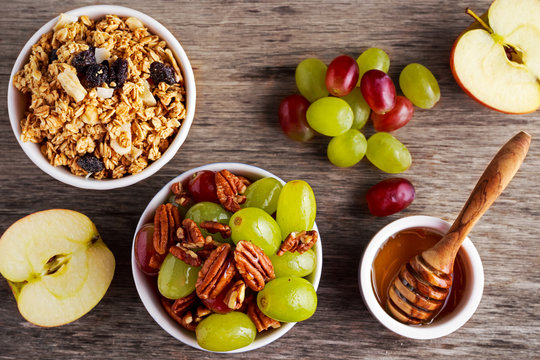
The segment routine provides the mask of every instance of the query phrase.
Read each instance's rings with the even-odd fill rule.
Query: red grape
[[[154,224],[148,223],[149,224],[144,224],[138,232],[135,239],[135,256],[136,262],[140,270],[144,273],[148,275],[154,276],[158,274],[159,269],[155,269],[149,266],[150,258],[155,255],[158,256],[158,255],[154,248],[153,243]]]
[[[206,201],[210,202],[219,203],[217,196],[215,180],[215,172],[207,170],[203,170],[198,172],[193,175],[188,184],[188,189],[193,198],[194,202],[201,202]]]
[[[342,55],[335,58],[328,67],[325,80],[327,89],[330,93],[332,95],[339,97],[349,94],[355,87],[358,81],[359,73],[358,63],[351,57],[346,55]]]
[[[279,118],[282,129],[287,136],[294,140],[303,142],[312,138],[316,134],[308,124],[306,118],[306,114],[307,110],[310,105],[309,101],[305,97],[295,94],[287,97],[282,101],[279,107]]]
[[[361,79],[361,91],[364,98],[370,107],[375,113],[383,114],[393,109],[396,103],[396,90],[392,80],[386,73],[380,70],[374,69],[366,72]]]
[[[211,298],[201,299],[204,305],[209,309],[217,313],[224,314],[228,313],[232,311],[232,309],[227,306],[224,301],[224,298],[230,287],[229,285],[227,288],[220,292],[216,298]]]
[[[388,216],[404,209],[411,204],[415,197],[415,190],[412,184],[407,180],[403,178],[389,178],[378,183],[369,189],[366,195],[369,211],[376,216]]]
[[[396,96],[396,103],[393,109],[388,112],[384,114],[379,114],[372,112],[371,117],[375,130],[381,132],[390,132],[398,129],[404,126],[409,122],[413,115],[414,109],[413,105],[410,100],[405,97],[401,96]]]

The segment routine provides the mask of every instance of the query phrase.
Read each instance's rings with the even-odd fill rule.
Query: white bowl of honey
[[[447,222],[438,218],[427,216],[411,216],[394,221],[383,228],[372,238],[365,251],[359,269],[359,284],[364,301],[367,307],[377,320],[390,330],[402,336],[415,339],[433,339],[448,335],[461,327],[472,317],[480,302],[484,285],[484,275],[482,263],[479,254],[471,241],[468,237],[464,240],[454,264],[453,281],[452,287],[444,305],[432,322],[420,325],[407,325],[400,322],[390,315],[386,307],[388,291],[401,266],[406,263],[414,256],[433,246],[449,229],[451,225]]]

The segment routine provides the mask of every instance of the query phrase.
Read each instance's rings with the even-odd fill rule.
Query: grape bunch
[[[311,58],[304,60],[298,64],[295,75],[296,85],[301,95],[295,94],[284,99],[279,106],[279,119],[284,133],[296,141],[306,141],[312,138],[316,132],[332,138],[328,144],[327,155],[331,163],[339,167],[350,167],[355,165],[365,156],[374,166],[387,173],[398,174],[408,169],[412,162],[412,158],[406,146],[390,133],[406,125],[412,118],[415,106],[426,109],[433,107],[440,100],[440,91],[437,81],[431,72],[423,65],[415,63],[407,65],[402,71],[399,77],[399,84],[404,96],[398,95],[393,81],[387,73],[390,65],[389,56],[380,48],[369,48],[356,59],[346,55],[337,56],[327,67],[320,59]],[[388,207],[388,201],[381,197],[383,193],[390,196],[395,189],[394,183],[383,183],[378,190],[373,192],[368,202],[370,210],[373,214],[389,214],[404,209],[414,198],[414,190],[413,186],[399,186],[400,191],[408,191],[407,201],[399,201]],[[370,118],[376,133],[366,139],[360,130],[365,126]],[[378,206],[385,209],[374,210]],[[387,190],[381,192],[381,187]]]
[[[182,225],[171,230],[174,239],[164,254],[159,254],[155,247],[156,226],[164,227],[158,222],[142,226],[135,238],[135,257],[138,268],[156,282],[161,301],[168,314],[186,329],[194,331],[200,346],[211,351],[229,351],[249,345],[256,337],[257,332],[279,327],[282,322],[295,322],[305,320],[316,312],[317,298],[313,284],[304,278],[315,270],[317,261],[313,247],[319,235],[313,229],[316,212],[315,197],[309,184],[301,180],[290,181],[284,185],[273,177],[262,178],[252,183],[245,178],[228,173],[227,181],[234,183],[237,194],[233,196],[239,208],[231,212],[231,205],[219,193],[217,176],[227,170],[216,173],[206,170],[197,173],[186,182],[174,184],[167,203],[161,206],[177,209],[171,212],[171,218],[178,216]],[[203,296],[198,287],[223,245],[235,252],[225,267],[214,275],[218,279],[233,266],[237,267],[229,283],[222,289],[218,289],[218,282],[213,282],[203,291],[209,291],[210,296]],[[236,249],[243,247],[246,241],[254,245],[247,255],[256,267],[268,260],[272,269],[271,276],[263,280],[262,288],[254,290],[249,281],[253,278],[250,269],[245,278],[239,266]],[[192,231],[200,232],[198,239],[203,242],[198,246],[183,242],[176,234],[181,233],[184,237]],[[197,229],[183,227],[187,219],[194,222]],[[178,248],[184,248],[182,256],[177,256]],[[206,226],[212,222],[212,229]]]

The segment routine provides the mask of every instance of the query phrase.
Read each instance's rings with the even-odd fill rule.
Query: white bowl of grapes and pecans
[[[132,268],[137,290],[146,309],[158,324],[175,338],[193,347],[214,352],[242,352],[255,349],[272,342],[282,336],[298,322],[306,320],[314,314],[317,304],[316,291],[322,271],[322,250],[315,220],[316,208],[315,197],[309,184],[301,179],[285,182],[267,171],[253,166],[236,163],[216,163],[189,170],[169,182],[151,201],[141,216],[134,238],[132,252]]]

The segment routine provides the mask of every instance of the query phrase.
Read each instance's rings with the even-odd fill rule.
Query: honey
[[[386,305],[389,288],[393,280],[399,272],[400,268],[412,258],[435,245],[443,236],[430,229],[424,228],[411,228],[402,231],[390,237],[380,249],[375,257],[371,274],[373,286],[377,300],[387,312]],[[462,299],[466,283],[464,268],[464,262],[459,251],[454,263],[453,280],[452,286],[448,295],[446,301],[436,319],[440,319],[454,310]]]

